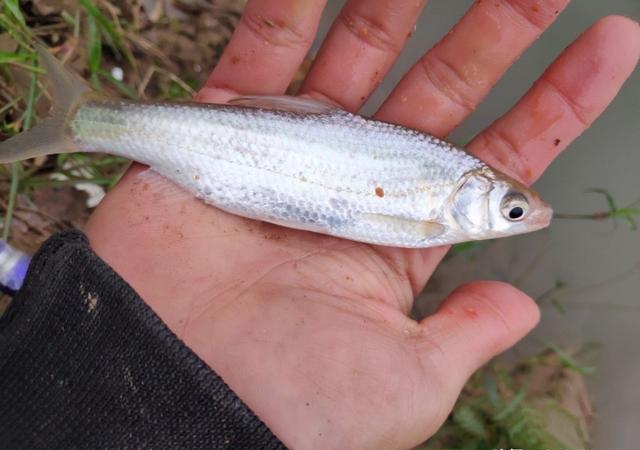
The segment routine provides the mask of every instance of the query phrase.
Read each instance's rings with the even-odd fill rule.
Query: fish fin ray
[[[91,88],[83,81],[68,69],[43,46],[37,43],[35,47],[39,57],[41,65],[45,68],[48,77],[52,84],[54,97],[53,106],[55,115],[56,110],[61,110],[68,112],[73,108],[84,94],[91,91]]]
[[[63,66],[46,48],[39,44],[35,44],[36,50],[40,58],[41,65],[46,69],[49,78],[53,85],[53,109],[51,115],[29,130],[12,137],[0,143],[0,163],[6,163],[54,153],[66,153],[77,151],[74,144],[66,135],[66,130],[69,117],[75,110],[85,94],[92,90]]]
[[[228,104],[236,106],[250,107],[260,109],[275,110],[295,113],[318,114],[326,114],[340,110],[337,106],[317,100],[292,96],[282,95],[280,96],[244,96],[231,99]]]

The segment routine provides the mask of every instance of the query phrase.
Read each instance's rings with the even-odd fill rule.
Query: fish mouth
[[[549,226],[551,222],[553,215],[553,208],[548,204],[546,202],[540,201],[540,203],[535,209],[533,213],[529,216],[528,224],[533,230],[537,230],[545,228]]]

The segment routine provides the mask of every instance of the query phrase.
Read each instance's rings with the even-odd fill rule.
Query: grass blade
[[[4,0],[4,9],[24,28],[26,28],[26,22],[24,17],[21,11],[17,0]]]
[[[98,8],[91,0],[77,0],[87,12],[89,16],[94,18],[100,30],[105,36],[110,46],[118,53],[125,56],[127,62],[133,66],[135,62],[131,53],[124,43],[121,35],[119,34],[114,25]]]
[[[610,192],[605,189],[601,188],[592,188],[587,190],[587,192],[600,194],[604,196],[605,197],[610,210],[611,211],[616,211],[617,207],[614,199]]]
[[[581,365],[569,354],[556,345],[554,344],[548,344],[548,348],[552,350],[559,358],[562,364],[567,368],[575,371],[583,375],[591,374],[595,371],[595,367]]]
[[[9,238],[18,189],[19,184],[22,172],[22,162],[13,162],[11,169],[11,181],[9,195],[2,236],[5,241]],[[36,96],[37,80],[37,75],[32,72],[27,101],[27,106],[24,117],[23,131],[29,130],[34,116],[34,108]]]
[[[24,61],[28,59],[27,55],[23,53],[12,52],[0,51],[0,64],[5,64],[15,62],[20,62]]]
[[[95,17],[89,14],[88,19],[88,29],[89,33],[88,42],[88,66],[90,73],[91,82],[95,89],[100,90],[100,82],[98,76],[102,58],[102,45],[100,32],[97,25]]]

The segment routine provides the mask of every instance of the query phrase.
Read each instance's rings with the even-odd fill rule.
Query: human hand
[[[141,168],[136,165],[98,207],[86,229],[94,250],[134,287],[141,296],[183,341],[211,366],[284,443],[291,448],[409,448],[433,434],[450,411],[465,381],[479,366],[523,337],[538,322],[538,308],[526,295],[500,282],[476,282],[461,287],[444,300],[437,312],[417,323],[406,315],[447,248],[412,250],[373,246],[265,224],[227,214],[182,193],[177,194],[163,182],[151,186],[135,177]],[[640,27],[629,19],[611,16],[595,24],[558,58],[523,99],[508,113],[473,140],[467,149],[497,168],[528,183],[533,182],[557,154],[597,118],[636,65],[640,51]],[[473,110],[508,67],[551,22],[569,1],[502,0],[493,2],[477,1],[460,23],[407,74],[375,116],[444,137]],[[337,103],[356,112],[392,65],[425,1],[412,0],[350,0],[328,36],[301,90],[303,94]],[[222,59],[197,98],[201,101],[224,101],[240,93],[279,94],[285,90],[311,44],[324,1],[318,0],[252,0]]]

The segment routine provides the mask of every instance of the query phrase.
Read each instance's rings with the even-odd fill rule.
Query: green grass
[[[553,386],[549,386],[549,394],[543,395],[538,392],[530,396],[531,380],[541,373],[552,372],[558,374],[568,371],[584,374],[591,371],[578,363],[570,352],[555,346],[538,355],[511,365],[492,363],[478,371],[467,384],[453,411],[443,426],[420,450],[442,450],[446,449],[481,450],[496,448],[547,449],[554,448],[573,448],[576,444],[587,445],[588,437],[584,435],[584,422],[554,397]],[[570,442],[565,442],[559,434],[549,429],[551,420],[562,420],[565,429],[570,429]]]
[[[99,54],[100,50],[96,48],[100,39],[100,35],[105,37],[110,47],[119,55],[123,55],[130,66],[135,66],[135,60],[123,34],[123,30],[120,23],[107,18],[92,0],[78,0],[88,15],[90,27],[89,31],[90,65],[93,63],[98,65],[101,58]],[[95,28],[92,32],[91,27]],[[96,53],[92,55],[92,51]]]
[[[114,9],[103,8],[108,2],[97,3],[90,0],[78,0],[74,8],[59,13],[56,31],[59,45],[65,44],[70,56],[77,58],[76,45],[85,46],[84,69],[90,83],[97,91],[132,99],[138,99],[138,90],[141,80],[132,48],[136,39],[135,31],[125,19],[113,15]],[[5,0],[0,8],[0,31],[10,36],[16,47],[15,51],[0,51],[0,93],[5,101],[0,108],[0,131],[7,137],[26,130],[38,121],[36,110],[41,112],[47,109],[42,107],[46,93],[46,77],[38,78],[44,71],[40,67],[32,44],[38,40],[47,39],[47,34],[39,31],[39,26],[48,26],[49,22],[42,25],[24,13],[18,0]],[[7,209],[2,219],[4,240],[9,238],[18,195],[28,197],[34,189],[45,187],[59,187],[87,181],[110,188],[117,182],[128,164],[126,159],[108,155],[94,154],[89,155],[72,154],[49,157],[43,162],[26,161],[0,166],[0,182],[6,181]],[[154,64],[153,69],[156,76],[167,80],[167,89],[156,94],[159,99],[184,99],[192,96],[196,82],[186,82],[166,68]],[[129,74],[128,80],[122,81],[114,78],[107,66],[116,64]],[[51,179],[53,172],[67,176],[66,180]],[[109,61],[105,60],[105,48],[109,50]],[[29,79],[27,86],[19,80]]]
[[[591,220],[596,221],[611,220],[616,224],[621,220],[627,224],[632,231],[638,230],[638,226],[636,220],[640,215],[640,199],[623,207],[618,207],[616,201],[610,192],[602,188],[592,188],[586,192],[599,194],[605,197],[608,207],[607,211],[602,211],[584,214],[566,213],[555,213],[554,218],[559,219],[582,220]]]
[[[35,104],[37,88],[37,81],[36,66],[24,63],[34,59],[34,54],[29,48],[27,41],[31,41],[33,37],[18,4],[17,0],[6,0],[3,5],[0,22],[8,33],[18,41],[19,51],[12,54],[1,54],[0,65],[11,64],[18,64],[19,67],[31,72],[28,92],[25,101],[26,105],[21,120],[20,131],[28,130],[31,126],[35,115]],[[2,237],[5,241],[9,238],[15,205],[22,173],[22,163],[16,162],[11,165],[11,178],[6,211],[4,219]],[[17,127],[13,130],[18,131]]]

